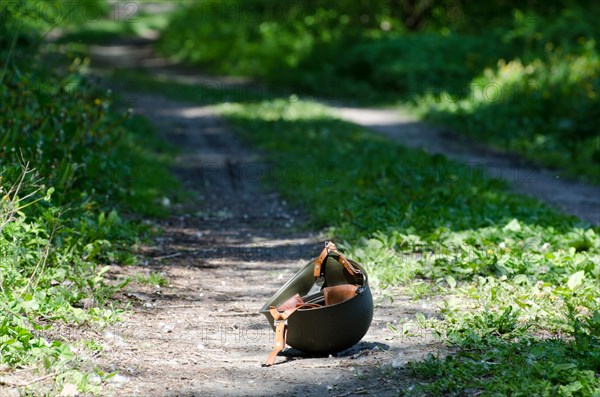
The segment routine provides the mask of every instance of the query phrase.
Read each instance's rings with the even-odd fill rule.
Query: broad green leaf
[[[523,284],[528,284],[529,282],[528,276],[524,274],[517,274],[513,279],[513,283],[518,285]]]
[[[512,219],[508,224],[504,226],[503,231],[508,231],[517,232],[521,230],[521,226],[518,220],[516,219]]]
[[[585,277],[585,275],[584,271],[580,271],[571,275],[568,280],[567,285],[571,290],[575,290],[583,281]]]
[[[453,289],[455,288],[457,283],[454,277],[450,275],[449,275],[445,277],[446,281],[449,285],[451,289]]]

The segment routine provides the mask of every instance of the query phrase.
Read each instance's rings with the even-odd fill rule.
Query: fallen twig
[[[346,392],[341,394],[339,394],[335,397],[346,397],[355,394],[368,394],[368,390],[364,388],[360,388],[353,391]]]
[[[188,304],[181,304],[183,305],[179,305],[159,306],[155,306],[154,308],[158,309],[162,309],[181,308],[200,308],[204,307],[202,305]]]
[[[184,254],[181,253],[179,252],[177,253],[176,253],[160,256],[151,258],[154,260],[160,261],[161,260],[173,258],[178,257]]]
[[[0,385],[14,387],[26,387],[52,377],[56,376],[61,372],[56,372],[54,373],[45,375],[41,377],[39,377],[27,382],[15,383],[2,379],[0,379]]]

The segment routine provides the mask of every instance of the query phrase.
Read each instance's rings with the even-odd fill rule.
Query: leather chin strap
[[[269,309],[270,313],[275,321],[275,344],[274,348],[266,360],[265,366],[271,366],[274,364],[276,356],[285,348],[287,335],[287,319],[295,312],[299,309],[305,309],[319,307],[321,306],[317,304],[300,304],[295,307],[281,312],[274,306]]]
[[[318,257],[315,261],[313,274],[316,280],[321,276],[321,271],[323,264],[331,252],[339,256],[338,260],[351,275],[355,275],[362,274],[360,270],[354,267],[337,249],[334,243],[328,241],[325,243],[325,247]]]
[[[310,308],[321,307],[319,304],[301,303],[293,307],[286,310],[280,311],[273,305],[269,310],[275,322],[275,345],[273,350],[268,357],[265,366],[272,366],[278,353],[282,351],[286,346],[287,328],[287,319],[295,312],[299,309],[306,309]],[[336,246],[331,242],[326,242],[325,247],[314,263],[314,270],[313,274],[316,280],[315,284],[309,293],[316,292],[322,289],[324,279],[319,283],[318,279],[322,277],[321,272],[322,266],[331,252],[339,256],[338,260],[351,275],[362,275],[361,271],[353,266],[342,254],[338,252]],[[356,295],[356,288],[354,288],[349,296]]]

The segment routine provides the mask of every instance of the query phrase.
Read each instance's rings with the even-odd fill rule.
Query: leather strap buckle
[[[313,275],[316,281],[322,274],[322,268],[325,261],[331,252],[338,256],[338,260],[351,275],[362,275],[361,271],[353,266],[337,249],[334,243],[327,241],[324,248],[319,256],[315,259],[314,264]]]

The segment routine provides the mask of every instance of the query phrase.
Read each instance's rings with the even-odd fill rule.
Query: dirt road
[[[332,111],[345,120],[368,128],[375,132],[383,134],[407,147],[419,148],[434,154],[442,154],[452,160],[482,169],[487,176],[506,180],[515,191],[538,199],[562,211],[596,225],[600,225],[600,186],[589,185],[560,177],[560,172],[538,167],[526,161],[518,155],[500,152],[485,145],[472,141],[444,128],[420,121],[416,117],[398,109],[376,109],[351,107],[332,101],[320,101],[324,103],[333,103]],[[260,86],[246,79],[221,76],[213,76],[173,64],[155,54],[152,45],[154,39],[138,39],[126,41],[110,46],[98,46],[93,48],[97,54],[103,54],[98,61],[106,66],[114,66],[143,69],[163,78],[190,85],[265,91]],[[272,89],[277,92],[287,92],[283,90]]]
[[[415,318],[416,311],[433,316],[437,311],[434,302],[424,299],[413,303],[401,290],[387,291],[388,300],[375,288],[375,317],[370,330],[361,343],[333,357],[308,357],[289,348],[271,369],[261,366],[272,346],[273,333],[257,310],[292,274],[319,252],[325,237],[300,226],[306,219],[300,208],[292,208],[268,188],[269,168],[256,153],[239,142],[228,126],[211,107],[201,107],[169,100],[157,95],[135,95],[134,111],[149,118],[164,137],[182,148],[175,171],[194,198],[162,225],[165,234],[144,250],[149,260],[143,271],[160,271],[171,281],[167,288],[135,287],[126,293],[133,302],[133,312],[125,316],[125,321],[104,333],[102,340],[105,350],[94,361],[107,371],[118,371],[109,388],[113,395],[189,396],[222,395],[292,395],[347,396],[355,394],[397,395],[399,389],[414,382],[395,370],[408,361],[423,359],[428,353],[445,352],[427,331],[404,328],[398,324]],[[95,64],[108,68],[118,63],[123,67],[144,67],[147,71],[188,84],[205,84],[207,77],[174,72],[148,49],[147,44],[121,44],[112,48],[98,47],[95,52],[105,56]],[[372,113],[368,117],[355,111],[344,113],[342,108],[341,116],[389,135],[409,146],[429,146],[424,149],[447,154],[461,145],[449,146],[434,136],[420,135],[423,131],[406,129],[412,122],[399,122],[396,115]],[[596,190],[579,190],[544,177],[535,185],[526,183],[516,189],[552,201],[565,196],[559,206],[594,223],[597,205],[593,196]],[[113,275],[136,272],[141,269],[112,266]],[[489,151],[482,151],[475,162],[495,162]],[[396,326],[401,332],[390,332],[388,324]],[[219,84],[240,84],[220,79]]]
[[[268,174],[268,168],[252,151],[240,144],[224,122],[208,107],[196,107],[154,96],[136,96],[135,111],[149,118],[165,138],[183,148],[175,172],[193,194],[193,200],[162,225],[165,232],[154,244],[143,249],[149,263],[140,270],[162,272],[169,280],[169,287],[130,287],[126,294],[134,303],[133,312],[126,315],[123,323],[106,331],[101,341],[106,349],[95,362],[107,371],[119,371],[109,386],[113,395],[183,396],[230,395],[309,395],[330,396],[368,393],[372,395],[397,395],[399,387],[411,382],[389,371],[412,359],[420,359],[442,347],[435,343],[431,335],[414,329],[406,336],[390,331],[386,325],[413,318],[416,311],[434,314],[433,304],[412,302],[399,291],[394,292],[394,302],[385,299],[375,290],[377,304],[373,324],[362,342],[349,350],[332,357],[308,357],[289,348],[271,369],[261,366],[272,347],[273,334],[265,318],[256,310],[296,271],[321,250],[323,238],[316,232],[299,231],[305,219],[300,209],[291,208],[275,193],[264,187],[260,177]],[[113,266],[110,272],[114,275],[130,274],[141,269]]]

